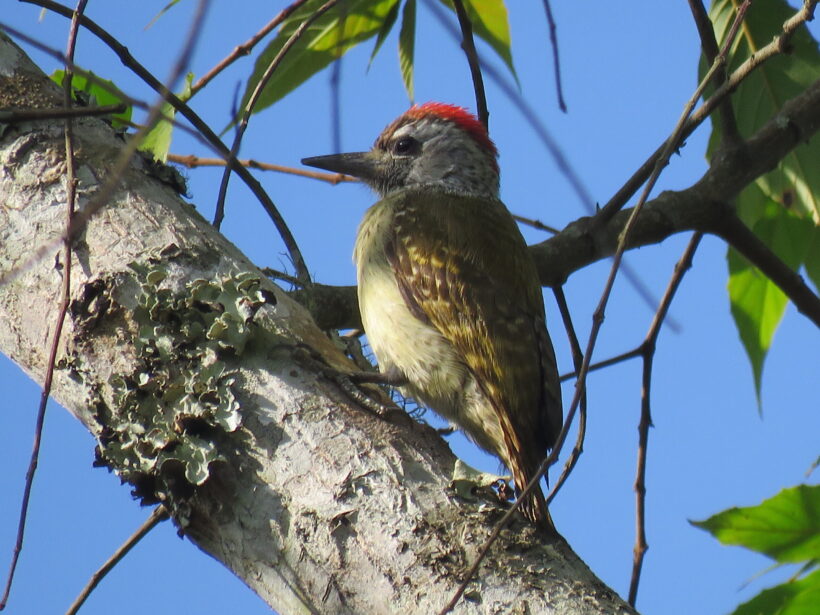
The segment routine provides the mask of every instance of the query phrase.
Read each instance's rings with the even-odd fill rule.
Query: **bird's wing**
[[[545,326],[543,302],[535,268],[523,239],[512,217],[501,202],[422,191],[396,195],[393,239],[387,245],[387,254],[405,302],[416,317],[430,322],[455,348],[498,413],[500,422],[512,426],[509,445],[520,452],[534,446],[542,453],[552,446],[562,425],[560,388],[554,352]],[[522,446],[522,437],[529,446]]]

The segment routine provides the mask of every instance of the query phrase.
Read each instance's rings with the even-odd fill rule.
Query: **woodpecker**
[[[515,221],[499,197],[498,152],[481,121],[462,107],[434,102],[413,106],[381,132],[370,151],[305,158],[304,164],[361,178],[382,197],[367,211],[359,227],[354,250],[362,323],[381,370],[406,383],[401,390],[461,428],[478,446],[499,458],[512,474],[518,493],[526,486],[553,445],[562,425],[561,394],[555,355],[545,324],[545,309],[535,266]],[[524,516],[546,530],[555,530],[539,487],[521,504]]]

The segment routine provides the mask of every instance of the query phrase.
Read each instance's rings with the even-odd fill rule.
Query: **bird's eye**
[[[394,152],[398,154],[406,154],[411,152],[414,148],[416,144],[415,138],[407,137],[402,137],[395,143],[394,148]]]

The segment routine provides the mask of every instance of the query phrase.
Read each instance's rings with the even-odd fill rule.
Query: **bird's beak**
[[[368,183],[378,181],[379,177],[380,165],[375,155],[371,152],[356,152],[312,157],[301,159],[303,164],[323,169],[329,171],[354,176]]]

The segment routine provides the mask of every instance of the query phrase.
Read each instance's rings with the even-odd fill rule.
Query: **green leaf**
[[[402,16],[402,23],[399,38],[399,58],[400,68],[404,84],[410,100],[414,99],[413,69],[414,59],[414,49],[416,25],[416,0],[406,0]]]
[[[727,258],[729,269],[728,289],[731,311],[742,342],[752,365],[756,392],[760,402],[763,363],[788,302],[787,298],[780,288],[736,251],[729,247]],[[797,269],[806,256],[813,227],[811,222],[800,218],[776,204],[767,200],[756,183],[746,189],[747,203],[755,202],[757,220],[752,226],[753,231],[790,267]]]
[[[353,0],[336,5],[313,22],[285,56],[263,90],[253,112],[258,112],[276,102],[302,83],[348,51],[353,46],[377,35],[382,29],[395,0]],[[325,0],[309,0],[283,23],[275,37],[257,59],[242,100],[242,108],[246,104],[269,65],[299,26],[323,4]]]
[[[72,89],[76,96],[79,91],[89,97],[88,104],[102,106],[118,104],[126,102],[127,98],[112,81],[99,78],[92,71],[84,74],[75,73],[72,78]],[[132,106],[128,105],[122,113],[112,114],[112,127],[117,128],[129,126],[132,114]],[[62,86],[65,75],[65,71],[61,69],[56,71],[50,76],[51,80]]]
[[[785,583],[763,591],[751,600],[739,606],[731,615],[760,615],[765,614],[788,615],[816,615],[820,599],[820,569],[804,578]]]
[[[392,0],[393,3],[386,15],[383,23],[377,35],[375,44],[368,63],[368,70],[384,42],[387,36],[392,29],[398,16],[399,0]]]
[[[803,264],[816,286],[820,283],[820,251],[817,226],[820,222],[820,166],[820,141],[814,140],[796,147],[774,170],[759,178],[739,195],[736,201],[737,214],[766,244],[796,271]],[[731,98],[738,129],[743,137],[749,137],[775,116],[785,102],[802,92],[815,81],[820,71],[820,50],[805,26],[800,26],[790,40],[790,53],[772,58],[759,67],[742,82]],[[730,249],[728,258],[730,275],[729,290],[732,314],[753,368],[756,391],[759,402],[763,362],[784,312],[787,300],[780,290]],[[795,12],[784,0],[758,0],[749,8],[740,31],[731,48],[728,71],[734,70],[751,55],[770,42],[781,30],[783,22]],[[732,0],[713,0],[710,12],[718,42],[721,47],[735,18],[736,2]],[[713,129],[707,154],[711,159],[722,140],[722,118],[716,113],[713,117]],[[703,60],[700,69],[701,78],[708,68]]]
[[[463,0],[465,10],[470,20],[475,35],[486,41],[505,63],[516,80],[518,79],[514,66],[511,49],[511,38],[508,19],[508,13],[503,0]],[[444,5],[454,11],[452,0],[441,0]]]
[[[766,555],[781,563],[790,563],[820,559],[820,485],[800,485],[783,491],[756,506],[728,509],[703,521],[690,523],[708,531],[722,543],[743,546]]]
[[[151,153],[155,160],[165,163],[169,152],[173,134],[173,122],[175,115],[175,108],[169,103],[164,103],[161,112],[161,117],[152,129],[147,133],[139,147],[140,150]],[[183,90],[178,96],[183,102],[189,99],[191,95],[191,87],[194,75],[190,72],[186,75],[185,84]]]

